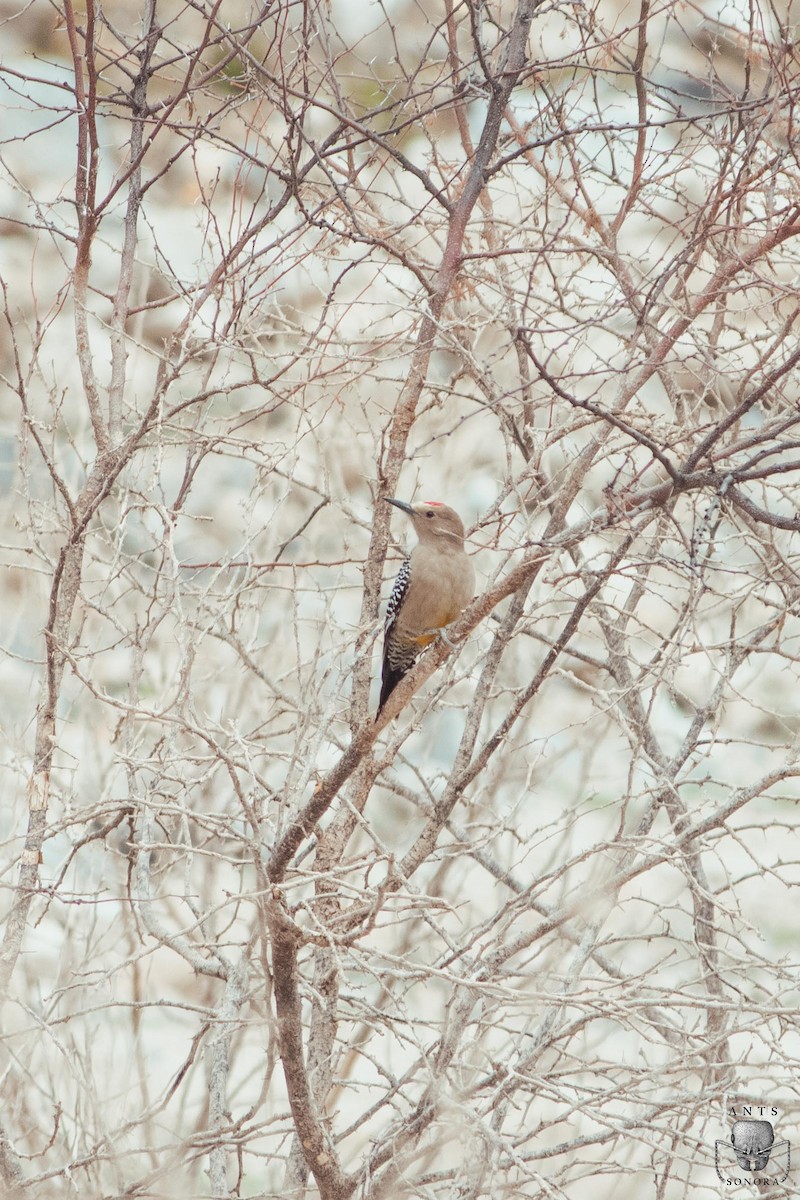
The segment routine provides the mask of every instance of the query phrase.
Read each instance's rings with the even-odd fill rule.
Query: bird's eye
[[[428,510],[426,514],[427,518],[433,518],[435,514],[432,510]]]

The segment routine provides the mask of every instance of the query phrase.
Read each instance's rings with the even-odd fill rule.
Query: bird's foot
[[[438,635],[450,648],[454,650],[458,648],[458,643],[452,641],[449,637],[446,631],[446,627],[443,627],[436,631]]]

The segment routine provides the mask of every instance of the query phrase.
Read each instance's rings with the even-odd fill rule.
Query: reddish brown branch
[[[492,96],[477,147],[460,194],[451,209],[445,246],[426,313],[421,320],[406,382],[396,403],[388,434],[388,446],[380,467],[379,484],[382,495],[394,494],[406,457],[407,444],[421,395],[427,380],[429,366],[441,317],[462,264],[463,244],[471,214],[486,183],[486,173],[494,151],[508,101],[526,65],[528,34],[538,0],[522,0],[514,15],[503,59],[494,82]],[[389,533],[389,509],[378,508],[369,549],[360,624],[360,628],[366,632],[379,605],[381,578],[380,566],[385,556]],[[369,688],[369,664],[365,655],[366,633],[362,633],[357,640],[351,724],[353,731],[364,718]]]
[[[299,988],[296,933],[283,914],[278,891],[268,903],[267,912],[270,934],[275,1003],[279,1030],[281,1059],[294,1123],[306,1161],[318,1185],[321,1200],[346,1200],[355,1188],[356,1180],[342,1173],[331,1139],[326,1134],[311,1091],[303,1050],[303,1022]]]
[[[641,0],[638,28],[637,50],[632,69],[636,90],[638,114],[638,126],[631,181],[622,204],[610,227],[611,234],[615,237],[642,189],[647,133],[647,91],[644,76],[644,66],[647,47],[647,29],[650,6],[650,0]]]

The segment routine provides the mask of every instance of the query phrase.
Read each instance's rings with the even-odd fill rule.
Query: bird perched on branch
[[[409,515],[419,541],[399,571],[389,601],[386,616],[381,691],[378,710],[379,715],[389,696],[414,663],[423,648],[431,642],[444,627],[456,619],[474,595],[475,579],[473,566],[464,549],[464,526],[458,514],[446,504],[429,501],[413,504],[386,497],[386,501]]]

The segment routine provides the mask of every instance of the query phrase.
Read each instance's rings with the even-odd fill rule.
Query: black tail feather
[[[381,692],[376,717],[376,721],[379,716],[386,702],[391,694],[406,674],[408,669],[393,669],[387,660],[383,666]]]

